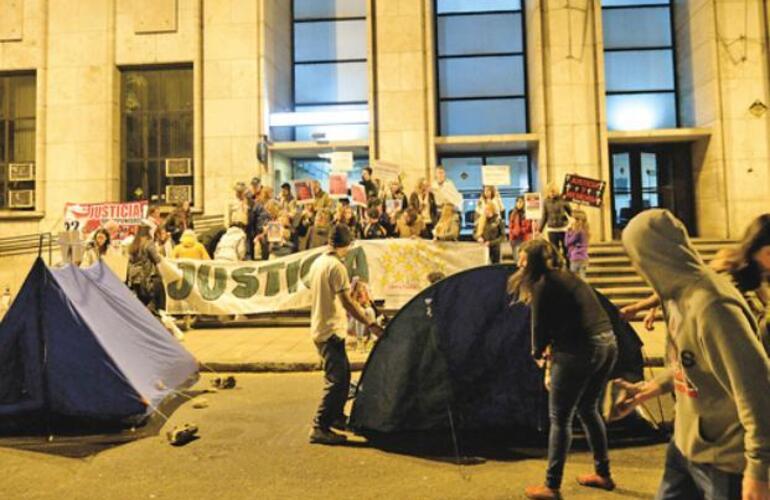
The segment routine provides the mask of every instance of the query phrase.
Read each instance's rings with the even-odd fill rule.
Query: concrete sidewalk
[[[238,327],[227,328],[191,329],[186,335],[183,345],[206,367],[215,371],[230,372],[279,372],[320,370],[319,357],[310,336],[308,327]],[[662,358],[664,351],[664,328],[662,322],[658,322],[653,332],[646,332],[640,323],[633,323],[645,345],[643,354],[648,358]],[[348,355],[353,369],[358,370],[362,368],[369,353],[348,347]]]
[[[204,366],[216,371],[239,372],[276,372],[321,370],[320,359],[309,333],[309,327],[257,327],[249,328],[228,328],[193,329],[187,332],[183,344]],[[353,369],[358,370],[362,368],[368,354],[349,346],[348,355]]]

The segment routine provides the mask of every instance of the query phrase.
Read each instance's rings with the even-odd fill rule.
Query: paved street
[[[542,447],[517,448],[499,445],[492,458],[479,465],[455,465],[449,438],[432,457],[416,456],[413,439],[403,444],[398,452],[388,452],[367,446],[360,437],[346,447],[328,447],[306,444],[309,423],[323,383],[319,372],[286,374],[239,374],[237,389],[204,395],[209,403],[208,409],[193,409],[191,402],[179,407],[163,430],[187,422],[199,424],[201,439],[180,448],[170,447],[160,435],[117,446],[85,459],[66,458],[44,453],[0,447],[0,498],[5,499],[278,499],[367,498],[438,499],[489,499],[520,498],[524,484],[541,481],[545,465]],[[574,475],[590,470],[591,458],[584,450],[569,457],[564,490],[565,498],[651,498],[661,476],[664,444],[612,449],[614,473],[620,489],[612,493],[602,493],[575,486]],[[206,375],[196,388],[207,388],[210,375]]]

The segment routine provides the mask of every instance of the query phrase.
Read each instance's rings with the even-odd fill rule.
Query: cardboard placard
[[[399,212],[403,209],[403,199],[389,199],[385,201],[386,213],[391,214]]]
[[[485,186],[507,186],[511,185],[510,167],[509,165],[482,165],[482,184]]]
[[[367,198],[365,189],[363,185],[355,183],[350,186],[351,198],[351,204],[366,207],[367,205]]]
[[[606,182],[601,180],[593,179],[572,174],[566,174],[562,194],[566,200],[579,204],[586,205],[598,208],[602,206]]]
[[[542,216],[542,197],[540,193],[537,192],[533,193],[524,193],[525,211],[525,218],[531,220],[539,221]]]
[[[335,198],[344,198],[348,197],[348,180],[347,173],[343,172],[332,172],[329,177],[329,196]]]
[[[309,180],[295,180],[293,182],[295,190],[296,198],[298,203],[303,204],[312,203],[313,199],[312,189]]]

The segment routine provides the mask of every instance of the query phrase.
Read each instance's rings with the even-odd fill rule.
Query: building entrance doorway
[[[612,179],[612,195],[613,237],[618,240],[622,231],[632,217],[642,211],[651,208],[666,208],[683,221],[692,236],[695,230],[690,152],[690,144],[684,144],[628,145],[611,145],[610,152]]]

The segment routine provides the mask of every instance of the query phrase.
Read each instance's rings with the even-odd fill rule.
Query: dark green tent
[[[398,312],[371,354],[360,379],[350,421],[353,428],[364,433],[373,431],[383,433],[448,428],[451,417],[456,428],[478,430],[513,427],[538,428],[545,424],[547,403],[543,383],[543,375],[530,356],[530,323],[528,306],[512,304],[506,293],[506,283],[516,266],[497,265],[478,268],[459,273],[436,283],[420,293]],[[632,328],[619,318],[616,308],[605,298],[599,296],[612,318],[620,352],[614,375],[638,381],[642,378],[643,362],[640,339]]]

